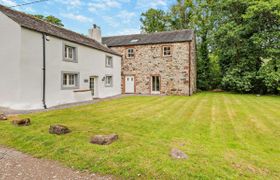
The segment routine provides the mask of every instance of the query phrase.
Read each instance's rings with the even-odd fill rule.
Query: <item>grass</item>
[[[28,127],[14,127],[8,122],[0,122],[0,129],[1,135],[0,144],[31,154],[36,157],[57,160],[68,166],[81,170],[89,170],[97,173],[114,175],[121,178],[166,179],[181,179],[190,178],[211,179],[215,178],[230,179],[244,178],[253,179],[280,179],[280,97],[270,96],[241,95],[225,93],[200,93],[190,97],[171,96],[167,97],[127,97],[69,109],[53,111],[21,116],[32,118],[32,125]],[[88,139],[94,134],[118,133],[121,139],[109,146],[91,145]],[[57,123],[66,125],[72,129],[72,133],[62,136],[48,134],[49,125]],[[189,156],[189,160],[175,160],[170,158],[169,153],[172,147],[180,148]]]

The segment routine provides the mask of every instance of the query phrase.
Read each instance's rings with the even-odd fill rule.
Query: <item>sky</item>
[[[140,33],[140,28],[141,24],[140,21],[141,13],[144,12],[150,8],[153,8],[166,10],[177,0],[49,0],[44,2],[24,6],[13,8],[15,9],[29,14],[33,14],[52,15],[57,17],[62,20],[63,23],[66,28],[76,32],[81,33],[86,35],[89,28],[91,28],[94,23],[101,27],[102,32],[102,36],[107,36],[131,34]],[[36,0],[0,0],[0,4],[8,6],[8,7],[23,3],[35,1]]]

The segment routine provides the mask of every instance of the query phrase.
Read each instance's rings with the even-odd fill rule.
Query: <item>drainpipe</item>
[[[192,66],[191,59],[191,42],[189,42],[189,96],[191,96],[191,64]]]
[[[43,43],[43,69],[42,67],[43,75],[43,94],[42,101],[44,109],[47,109],[46,100],[46,34],[42,33]]]

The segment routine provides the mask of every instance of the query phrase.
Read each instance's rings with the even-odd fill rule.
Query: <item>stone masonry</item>
[[[161,94],[171,95],[190,95],[195,91],[196,87],[196,73],[195,52],[195,48],[193,40],[192,42],[186,42],[163,44],[141,45],[118,47],[112,47],[112,49],[123,55],[122,66],[122,89],[124,94],[125,75],[135,75],[135,94],[151,94],[151,77],[154,75],[160,75],[160,90]],[[163,57],[163,46],[171,46],[172,55],[169,57]],[[135,58],[127,58],[127,49],[132,47],[135,51]],[[189,60],[190,56],[192,60],[191,71],[191,90],[189,94]],[[191,45],[191,51],[189,50]]]

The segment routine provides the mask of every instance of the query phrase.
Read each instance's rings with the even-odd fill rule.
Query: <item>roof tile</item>
[[[101,38],[103,43],[110,47],[120,46],[139,45],[151,44],[168,43],[180,42],[191,41],[194,35],[194,34],[193,30],[180,30],[176,31],[173,31],[161,32],[146,34],[138,34],[119,36],[115,36]]]

